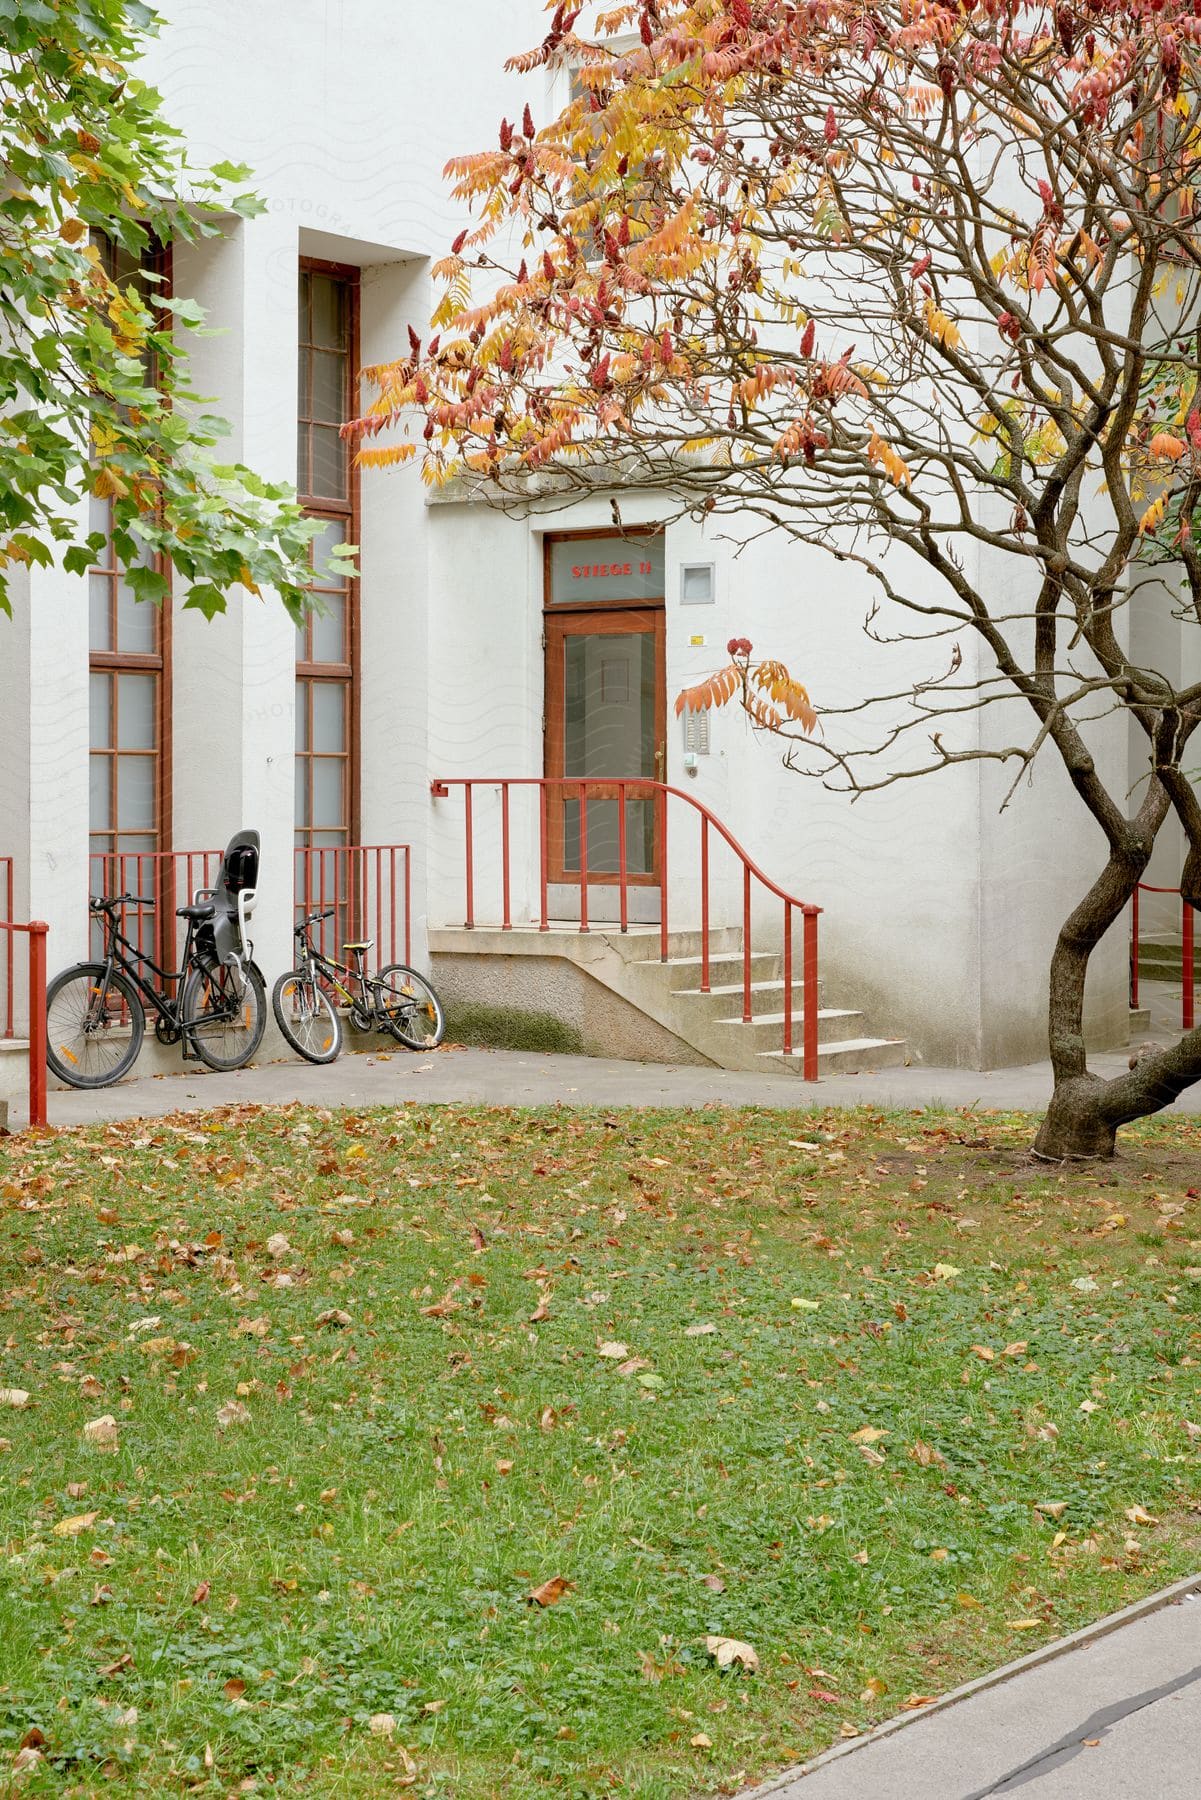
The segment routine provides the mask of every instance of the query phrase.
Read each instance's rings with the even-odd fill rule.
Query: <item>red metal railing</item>
[[[0,928],[7,940],[7,965],[9,976],[7,989],[6,1012],[9,1028],[5,1035],[12,1037],[14,943],[18,933],[28,935],[28,1052],[30,1125],[35,1127],[47,1125],[46,1001],[47,945],[48,925],[41,921],[18,923],[8,919],[0,919]]]
[[[475,861],[475,790],[499,793],[501,928],[513,929],[511,789],[538,790],[538,839],[539,931],[549,931],[549,890],[552,883],[579,886],[579,932],[589,932],[589,887],[617,885],[620,931],[629,928],[631,891],[650,887],[659,893],[660,960],[668,961],[669,923],[668,803],[674,798],[699,818],[699,915],[701,946],[701,992],[710,992],[711,883],[710,840],[713,833],[732,851],[742,870],[742,907],[743,1021],[752,1021],[752,899],[754,881],[783,904],[783,1054],[794,1054],[793,914],[802,917],[802,1047],[804,1079],[818,1080],[818,906],[796,899],[763,873],[720,820],[690,794],[664,783],[639,779],[501,778],[453,778],[431,782],[431,796],[444,799],[454,787],[463,789],[465,842],[465,925],[471,930],[476,924]],[[549,796],[560,802],[578,800],[579,869],[550,875]],[[601,870],[588,866],[588,796],[617,803],[617,869]],[[655,809],[656,872],[648,878],[629,868],[627,803],[650,799]]]
[[[1195,910],[1181,895],[1182,987],[1181,1027],[1186,1032],[1195,1028]],[[1140,960],[1140,893],[1181,894],[1178,888],[1156,886],[1139,882],[1132,898],[1132,921],[1130,1003],[1132,1009],[1137,1009],[1139,1004]]]
[[[296,919],[334,906],[335,915],[314,928],[314,941],[324,954],[337,955],[344,943],[365,937],[375,941],[368,965],[377,969],[398,961],[411,962],[411,851],[408,845],[296,847],[294,892]]]
[[[13,936],[10,932],[6,938],[6,947],[4,961],[4,985],[2,1015],[0,1015],[0,1036],[11,1039],[14,1035],[14,956],[15,946]],[[0,857],[0,919],[11,920],[14,909],[14,870],[12,856]]]
[[[211,888],[219,875],[222,852],[215,850],[159,852],[92,852],[89,859],[89,892],[93,895],[114,896],[125,892],[147,897],[154,903],[150,908],[122,907],[117,918],[122,931],[141,953],[152,956],[165,968],[176,968],[182,951],[185,923],[176,918],[176,909],[192,901],[197,890]],[[90,954],[100,954],[103,946],[102,925],[90,918]]]

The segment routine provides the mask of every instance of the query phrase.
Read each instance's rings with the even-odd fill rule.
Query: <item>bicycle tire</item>
[[[181,1002],[181,1022],[188,1042],[200,1060],[214,1070],[226,1072],[246,1066],[259,1047],[266,1027],[267,1001],[264,977],[254,962],[246,966],[246,979],[236,993],[233,985],[239,981],[239,972],[235,965],[222,965],[212,974],[194,965],[184,983]],[[232,1017],[232,1003],[238,1006],[238,1023]],[[252,997],[253,1017],[248,1017],[248,997]]]
[[[77,1089],[99,1089],[120,1080],[137,1061],[145,1033],[145,1014],[142,1001],[126,976],[110,970],[105,991],[105,1014],[109,1014],[108,996],[118,996],[121,1008],[129,1013],[129,1038],[125,1044],[121,1038],[95,1035],[125,1028],[123,1020],[105,1016],[89,1031],[86,1018],[106,973],[105,963],[77,964],[59,973],[48,986],[46,1001],[48,1067],[57,1078]],[[99,1068],[89,1053],[96,1044],[122,1045],[121,1053]],[[80,990],[76,1001],[65,997],[75,986]]]
[[[323,1065],[335,1061],[342,1049],[342,1023],[339,1015],[322,985],[303,969],[294,969],[279,977],[273,987],[272,1006],[277,1025],[288,1044],[300,1056],[312,1064]],[[314,1035],[306,1037],[303,1032],[306,1024]],[[299,1001],[302,1017],[297,1019],[295,1009]],[[322,1044],[321,1031],[327,1032],[328,1041]],[[291,987],[291,1005],[287,999]]]
[[[393,1036],[407,1048],[417,1051],[432,1050],[440,1046],[445,1034],[445,1016],[439,997],[428,980],[408,965],[394,964],[382,969],[372,982],[372,991],[377,1013]]]

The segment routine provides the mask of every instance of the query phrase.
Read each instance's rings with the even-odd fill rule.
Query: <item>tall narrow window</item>
[[[322,609],[309,615],[298,635],[296,715],[296,844],[301,850],[338,850],[353,843],[357,805],[356,728],[357,619],[355,583],[329,572],[329,551],[341,541],[357,542],[357,483],[350,446],[339,436],[339,427],[351,416],[357,389],[358,273],[338,266],[305,262],[300,271],[299,334],[298,487],[303,505],[323,526],[312,545],[313,587]]]
[[[113,550],[110,501],[93,497],[88,529],[104,535],[105,547],[89,575],[90,760],[91,891],[133,891],[159,898],[160,868],[156,853],[169,849],[169,781],[169,609],[138,601]],[[123,286],[136,285],[148,303],[167,291],[165,252],[147,252],[140,265],[107,239],[98,242],[108,272]],[[152,919],[144,914],[138,922],[140,944],[152,948]],[[170,913],[167,892],[158,911]],[[148,270],[159,274],[158,282],[144,279]]]

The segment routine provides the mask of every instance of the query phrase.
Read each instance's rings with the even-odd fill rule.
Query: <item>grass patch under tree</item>
[[[524,1112],[412,1105],[357,1114],[243,1109],[11,1141],[0,1153],[4,1215],[0,1382],[0,1769],[24,1762],[23,1793],[385,1793],[673,1799],[736,1788],[1196,1568],[1201,1407],[1201,1126],[1182,1119],[1131,1127],[1121,1163],[1061,1173],[1027,1160],[1028,1120],[994,1115]],[[760,1670],[714,1666],[708,1636],[752,1644]]]

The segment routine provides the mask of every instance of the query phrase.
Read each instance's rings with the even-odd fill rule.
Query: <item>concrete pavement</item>
[[[794,1109],[865,1105],[892,1108],[1042,1110],[1052,1089],[1049,1062],[985,1072],[915,1065],[829,1077],[814,1085],[789,1076],[586,1057],[475,1049],[447,1049],[415,1055],[397,1047],[392,1053],[344,1054],[335,1065],[317,1067],[295,1060],[273,1062],[225,1075],[180,1064],[178,1074],[140,1078],[94,1092],[52,1090],[49,1097],[50,1124],[65,1126],[237,1104],[308,1104],[355,1107],[419,1102],[522,1106],[689,1107],[714,1105]],[[1125,1071],[1127,1050],[1095,1056],[1090,1065],[1102,1076]],[[1194,1116],[1201,1112],[1200,1085],[1185,1093],[1172,1110]],[[11,1124],[21,1124],[26,1116],[18,1100],[11,1108]]]
[[[954,1694],[925,1713],[905,1716],[754,1792],[747,1800],[926,1800],[1149,1800],[1196,1800],[1201,1791],[1201,1596],[1184,1590],[1201,1587],[1200,1576],[1169,1591],[1170,1604],[1142,1603]]]

